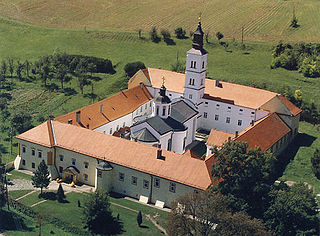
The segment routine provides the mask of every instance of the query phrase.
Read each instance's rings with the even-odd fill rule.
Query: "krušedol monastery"
[[[43,159],[48,166],[52,179],[61,179],[65,181],[78,182],[132,197],[146,203],[152,203],[159,207],[170,206],[170,202],[183,194],[194,191],[204,190],[212,183],[211,172],[213,157],[211,147],[220,146],[228,140],[245,141],[249,144],[249,148],[260,147],[262,151],[271,151],[277,155],[290,143],[297,133],[301,110],[280,94],[260,89],[206,78],[207,52],[203,47],[203,32],[200,21],[194,33],[192,47],[187,53],[185,74],[160,69],[148,68],[137,72],[128,82],[128,89],[98,102],[56,118],[51,117],[48,121],[28,131],[17,136],[19,147],[19,153],[15,161],[15,168],[35,171]],[[207,154],[205,158],[198,157],[188,149],[194,143],[196,130],[205,130],[210,133],[207,142]]]

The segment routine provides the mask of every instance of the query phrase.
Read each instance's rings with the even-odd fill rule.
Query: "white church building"
[[[183,194],[193,191],[204,190],[212,184],[211,169],[214,157],[211,153],[211,147],[220,146],[228,140],[244,141],[249,143],[249,148],[260,147],[263,152],[269,150],[276,154],[280,153],[292,140],[298,132],[300,109],[295,106],[282,95],[260,89],[216,80],[206,79],[207,52],[203,47],[203,32],[200,21],[193,37],[192,48],[187,52],[186,69],[185,74],[160,69],[148,68],[137,72],[128,82],[128,89],[103,100],[56,118],[51,117],[50,120],[18,136],[19,151],[14,167],[34,171],[43,159],[49,167],[52,179],[61,178],[66,181],[79,182],[139,199],[141,202],[152,203],[161,207],[170,206],[170,202]],[[205,130],[210,133],[207,143],[207,157],[198,157],[191,151],[186,148],[195,141],[195,135],[198,130]]]

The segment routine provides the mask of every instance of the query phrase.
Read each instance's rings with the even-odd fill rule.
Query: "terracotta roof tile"
[[[239,136],[233,140],[244,142],[247,142],[249,145],[249,150],[256,147],[260,147],[262,152],[266,151],[270,148],[279,140],[288,133],[290,132],[290,128],[286,125],[276,113],[272,113],[255,123],[254,126],[250,126],[239,133]]]
[[[213,128],[210,132],[208,139],[206,143],[206,145],[211,146],[216,146],[220,147],[221,146],[227,141],[229,137],[232,138],[234,137],[234,134],[214,129]]]
[[[280,100],[288,109],[292,114],[294,116],[295,116],[302,112],[302,110],[294,105],[294,104],[290,102],[287,98],[282,95],[279,95],[278,97]]]
[[[220,85],[218,88],[216,85],[216,80],[206,79],[205,92],[207,99],[212,99],[226,102],[245,107],[256,109],[258,108],[271,99],[276,96],[276,93],[265,90],[237,84],[219,81]],[[165,85],[168,91],[171,91],[183,94],[184,90],[185,74],[174,72],[169,71],[160,69],[148,68],[148,70],[151,81],[153,87],[160,88],[162,84],[162,77],[166,78],[165,79]]]
[[[206,189],[211,183],[210,171],[207,166],[205,161],[190,157],[189,155],[184,155],[164,150],[161,151],[166,160],[160,160],[156,158],[157,154],[157,148],[105,134],[72,125],[61,123],[57,121],[53,121],[53,127],[56,140],[56,146],[96,158],[104,160],[130,168],[157,176],[200,189]],[[18,136],[17,138],[44,145],[50,145],[47,124],[43,124]]]
[[[70,120],[72,120],[72,124],[78,126],[87,127],[88,124],[90,129],[94,129],[109,122],[119,118],[132,112],[142,105],[153,98],[143,84],[142,87],[137,86],[133,88],[125,90],[105,99],[98,102],[74,111],[56,118],[55,120],[66,123]],[[81,124],[76,121],[76,112],[80,110]],[[100,111],[102,104],[103,114]]]

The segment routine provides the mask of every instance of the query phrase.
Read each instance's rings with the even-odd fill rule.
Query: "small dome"
[[[162,85],[160,89],[159,95],[156,97],[154,101],[158,103],[167,104],[171,103],[171,102],[170,98],[166,95],[166,89],[164,85]]]

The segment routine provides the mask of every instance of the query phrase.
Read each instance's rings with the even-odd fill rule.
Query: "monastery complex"
[[[137,72],[128,82],[128,89],[101,101],[56,118],[51,117],[48,121],[28,131],[17,136],[19,147],[19,153],[15,161],[15,168],[35,171],[42,160],[48,165],[52,179],[61,179],[75,183],[82,183],[135,198],[146,203],[152,203],[159,207],[170,206],[171,201],[188,192],[204,190],[212,184],[211,170],[214,159],[210,149],[214,146],[220,146],[228,140],[248,142],[250,148],[260,147],[263,152],[269,150],[277,155],[284,150],[297,134],[301,110],[280,94],[260,89],[216,80],[206,79],[207,52],[203,47],[203,32],[200,21],[194,33],[192,47],[187,53],[185,74],[160,69],[148,68]],[[189,148],[195,141],[196,132],[202,130],[210,133],[207,142],[207,152],[205,157],[197,157]]]

